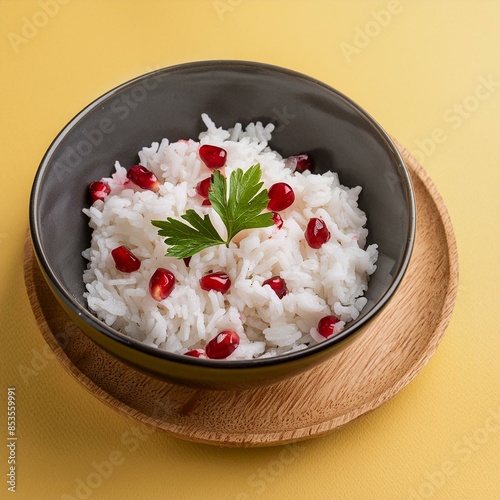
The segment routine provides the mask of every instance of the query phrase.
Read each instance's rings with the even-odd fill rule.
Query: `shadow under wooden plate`
[[[26,286],[34,314],[43,336],[63,366],[94,395],[114,408],[140,421],[178,437],[193,441],[229,446],[253,447],[283,444],[324,434],[376,408],[394,396],[416,376],[434,353],[445,332],[454,305],[458,282],[458,258],[452,226],[444,204],[434,185],[423,169],[405,149],[398,145],[411,173],[417,201],[417,233],[415,247],[407,273],[393,298],[379,316],[372,322],[370,330],[336,357],[311,370],[286,381],[268,387],[239,391],[219,391],[199,390],[162,382],[128,367],[96,346],[74,325],[61,308],[46,284],[35,260],[29,234],[26,241],[24,270]]]

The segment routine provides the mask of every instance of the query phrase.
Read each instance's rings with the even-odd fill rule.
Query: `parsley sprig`
[[[256,164],[245,171],[237,169],[232,172],[229,179],[229,194],[227,180],[218,170],[214,171],[208,196],[213,208],[221,218],[227,230],[227,240],[223,239],[216,230],[207,214],[202,217],[192,208],[180,217],[190,224],[168,217],[166,221],[153,220],[152,224],[159,228],[158,235],[166,237],[165,242],[169,247],[166,255],[171,257],[182,258],[190,257],[204,249],[215,245],[224,244],[228,247],[231,240],[240,232],[246,229],[266,227],[273,225],[272,212],[262,213],[269,201],[267,190],[262,188],[260,164]]]

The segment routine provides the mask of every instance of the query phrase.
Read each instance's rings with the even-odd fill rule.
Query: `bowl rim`
[[[227,370],[256,368],[282,364],[308,357],[330,348],[342,342],[362,328],[382,309],[399,286],[408,267],[414,246],[416,230],[416,206],[414,189],[408,169],[397,147],[383,127],[365,110],[345,94],[317,79],[297,71],[266,63],[252,61],[225,59],[217,59],[182,63],[154,70],[135,77],[109,90],[91,102],[75,115],[61,130],[54,139],[43,156],[35,175],[29,200],[29,221],[31,238],[37,260],[45,277],[51,284],[51,288],[67,306],[95,330],[123,346],[160,359],[186,365]],[[165,76],[180,72],[200,71],[205,70],[234,71],[246,69],[263,71],[290,78],[300,79],[306,83],[318,86],[341,99],[355,112],[368,122],[384,141],[386,150],[393,158],[395,166],[404,185],[409,213],[409,224],[403,258],[390,286],[365,316],[335,336],[301,350],[272,357],[247,360],[221,360],[197,358],[169,352],[148,346],[112,328],[99,319],[87,308],[81,305],[63,285],[50,265],[43,247],[38,220],[38,201],[43,178],[50,164],[51,156],[65,137],[80,120],[99,106],[102,102],[112,98],[118,92],[143,80],[161,75]]]

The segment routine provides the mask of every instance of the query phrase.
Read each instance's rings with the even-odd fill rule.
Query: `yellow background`
[[[500,2],[483,0],[280,1],[274,0],[107,0],[0,0],[0,301],[1,313],[0,473],[7,474],[6,421],[7,387],[16,386],[18,439],[17,497],[23,499],[89,498],[94,499],[245,499],[474,499],[500,500],[500,382],[499,378],[500,318],[498,305],[500,189]],[[25,292],[22,271],[23,242],[28,224],[28,197],[37,166],[53,138],[80,109],[107,90],[131,78],[162,66],[203,59],[242,59],[266,62],[301,71],[334,86],[358,102],[419,158],[443,195],[455,228],[460,258],[460,286],[454,315],[439,350],[418,377],[389,403],[327,436],[301,443],[286,455],[282,449],[224,449],[181,441],[159,431],[145,434],[134,420],[109,409],[69,376],[56,360],[35,361],[45,349]],[[115,459],[114,470],[90,493],[76,489],[80,481],[95,480],[95,464]],[[37,373],[22,377],[22,368],[34,364]],[[1,480],[0,498],[9,498],[6,481]],[[490,81],[489,90],[480,81]]]

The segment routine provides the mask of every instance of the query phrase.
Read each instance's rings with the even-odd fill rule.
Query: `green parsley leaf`
[[[209,193],[209,199],[213,208],[221,218],[227,230],[227,238],[225,242],[216,231],[208,215],[202,217],[192,209],[188,210],[182,217],[189,225],[170,217],[165,221],[152,221],[153,225],[161,229],[157,232],[161,236],[166,236],[165,243],[171,245],[166,255],[178,258],[184,258],[189,257],[208,247],[221,244],[228,246],[231,240],[240,232],[246,229],[266,227],[273,225],[272,212],[261,213],[267,206],[269,200],[267,190],[262,188],[260,164],[255,164],[246,171],[238,169],[231,173],[229,181],[229,196],[227,181],[219,171],[215,170],[213,176]]]
[[[191,209],[181,217],[192,225],[191,226],[170,217],[165,221],[161,221],[155,220],[151,221],[153,225],[161,229],[157,232],[161,236],[166,236],[165,243],[172,246],[169,248],[166,255],[171,257],[182,258],[189,257],[208,247],[225,243],[213,226],[208,214],[202,218],[198,213]]]
[[[263,184],[260,180],[261,176],[260,164],[256,164],[244,172],[239,168],[231,173],[229,187],[229,197],[227,197],[227,181],[219,171],[215,170],[209,193],[209,199],[214,209],[220,216],[227,230],[227,247],[235,235],[244,229],[265,227],[273,225],[271,213],[260,214],[267,206],[269,201],[267,190],[261,190]]]

